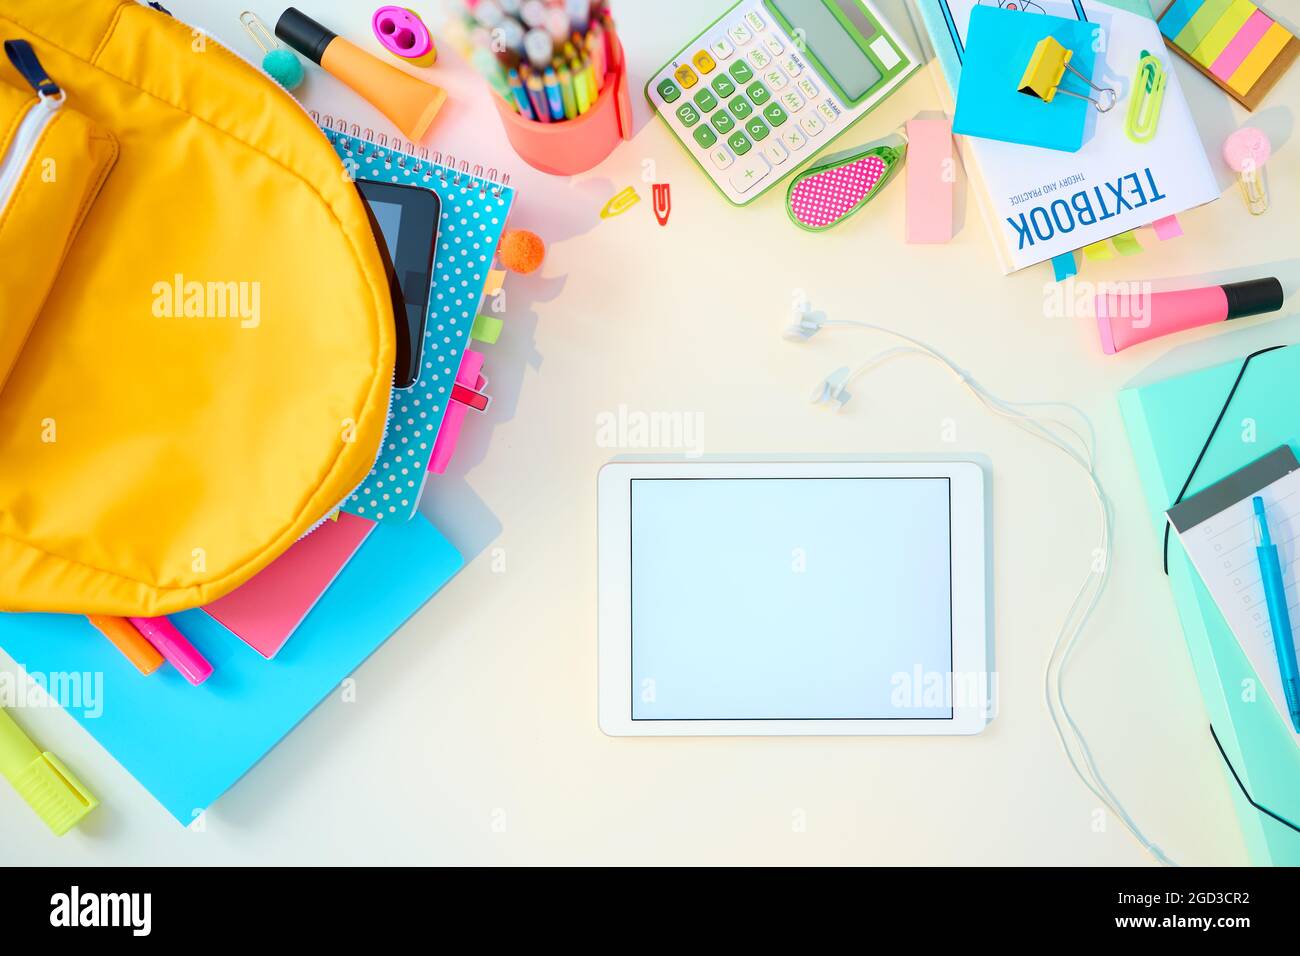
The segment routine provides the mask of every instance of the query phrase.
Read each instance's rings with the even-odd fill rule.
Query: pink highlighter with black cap
[[[1282,309],[1284,294],[1280,281],[1273,277],[1202,288],[1155,293],[1139,292],[1130,294],[1106,293],[1095,296],[1095,312],[1103,350],[1107,354],[1114,354],[1128,347],[1168,334],[1219,322],[1276,311]]]

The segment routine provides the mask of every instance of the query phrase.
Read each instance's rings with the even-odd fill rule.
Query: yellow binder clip
[[[1097,86],[1089,78],[1069,64],[1073,52],[1049,35],[1038,43],[1018,86],[1019,92],[1036,97],[1048,103],[1059,93],[1086,100],[1094,105],[1099,112],[1106,112],[1114,106],[1117,100],[1117,90]],[[1093,99],[1086,95],[1059,88],[1067,69],[1083,80],[1099,94],[1099,99]]]

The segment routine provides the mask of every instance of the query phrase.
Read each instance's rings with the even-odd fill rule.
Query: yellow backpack
[[[0,63],[0,609],[153,616],[205,604],[244,582],[327,516],[368,475],[380,448],[392,385],[395,331],[391,294],[367,212],[331,146],[296,102],[249,64],[162,12],[125,0],[2,0],[0,34],[16,64]]]

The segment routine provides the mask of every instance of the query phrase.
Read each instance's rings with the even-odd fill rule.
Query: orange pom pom
[[[510,271],[521,274],[531,273],[540,267],[545,255],[545,244],[539,236],[531,231],[520,229],[510,229],[504,233],[499,244],[498,253],[501,264]]]

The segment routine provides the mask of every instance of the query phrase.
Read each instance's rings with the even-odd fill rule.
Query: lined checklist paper
[[[1277,546],[1293,629],[1300,616],[1300,465],[1291,449],[1282,447],[1169,510],[1168,517],[1190,558],[1287,726],[1291,723],[1283,690],[1256,547],[1252,498],[1258,494],[1264,502],[1273,543]]]

